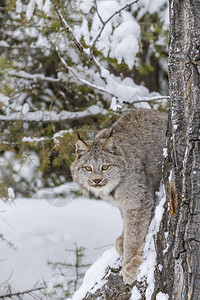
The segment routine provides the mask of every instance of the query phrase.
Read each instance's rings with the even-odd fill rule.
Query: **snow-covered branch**
[[[102,34],[106,26],[111,20],[112,18],[118,14],[119,14],[124,10],[134,4],[138,2],[139,0],[132,1],[124,5],[124,6],[117,10],[112,14],[108,17],[106,21],[103,21],[103,20],[98,11],[97,4],[96,2],[96,6],[97,10],[97,14],[102,24],[102,25],[99,31],[96,36],[90,44],[88,49],[85,49],[81,42],[78,39],[75,35],[72,29],[67,22],[58,8],[54,1],[55,0],[51,0],[51,2],[59,18],[60,22],[62,26],[70,36],[72,39],[77,48],[88,60],[92,62],[100,76],[103,81],[107,84],[107,77],[105,76],[105,72],[103,72],[103,69],[101,65],[97,59],[93,54],[93,50],[97,41],[98,41]]]
[[[89,61],[93,62],[94,65],[96,69],[100,75],[100,76],[105,83],[106,81],[106,79],[102,76],[101,71],[100,65],[94,57],[94,56],[89,53],[88,50],[86,50],[82,44],[76,37],[73,32],[73,31],[70,26],[69,26],[67,22],[58,8],[53,0],[51,0],[51,4],[52,3],[55,10],[59,18],[61,24],[68,34],[69,34],[77,48]]]
[[[105,27],[111,20],[115,15],[119,14],[125,9],[138,2],[140,0],[136,0],[126,4],[118,10],[113,13],[106,21],[103,21],[103,20],[99,13],[96,1],[95,2],[97,13],[98,16],[102,24],[102,26],[96,36],[93,41],[90,45],[90,50],[91,52],[94,47],[97,41],[100,37],[101,36],[103,31],[104,31]]]
[[[47,76],[45,76],[42,74],[34,73],[36,74],[31,74],[24,71],[19,71],[18,73],[11,75],[14,77],[22,79],[33,80],[35,82],[42,81],[49,82],[53,82],[58,83],[65,82],[65,81],[59,78],[55,78]]]
[[[77,39],[72,30],[58,8],[53,0],[50,0],[59,18],[60,22],[63,27],[69,34],[76,46],[79,51],[83,53],[84,52],[84,48],[80,41]]]
[[[115,95],[109,92],[106,88],[99,86],[95,85],[88,81],[79,77],[73,69],[72,67],[68,66],[68,65],[64,59],[60,54],[57,48],[57,52],[60,59],[65,68],[80,82],[89,87],[96,89],[101,92],[106,93],[112,96],[116,96]]]
[[[105,109],[101,108],[97,105],[92,105],[87,109],[83,111],[73,112],[66,111],[64,110],[59,113],[58,113],[51,111],[42,110],[38,110],[34,112],[28,112],[27,114],[23,114],[20,110],[20,112],[11,113],[11,114],[6,116],[4,115],[0,115],[0,120],[3,121],[9,121],[20,120],[28,122],[51,122],[68,121],[77,120],[91,116],[95,116],[101,113],[101,114],[105,114],[107,112]]]
[[[153,102],[166,100],[169,101],[170,99],[170,97],[168,96],[157,96],[153,97],[145,97],[139,100],[135,100],[131,103],[124,101],[123,102],[124,104],[133,105],[136,103],[149,102],[147,103]]]

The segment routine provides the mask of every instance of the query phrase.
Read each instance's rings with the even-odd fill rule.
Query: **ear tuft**
[[[76,143],[76,157],[79,158],[87,153],[89,150],[90,149],[86,142],[85,143],[82,139],[78,139]]]
[[[116,155],[118,154],[117,146],[116,148],[116,143],[115,139],[111,136],[109,137],[108,137],[104,143],[102,150],[103,148],[103,150],[113,154],[117,154]]]

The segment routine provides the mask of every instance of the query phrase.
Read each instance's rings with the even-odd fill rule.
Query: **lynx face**
[[[76,146],[76,158],[75,162],[71,166],[72,175],[75,181],[81,186],[83,190],[91,193],[97,197],[103,197],[107,196],[112,193],[119,184],[125,174],[126,168],[126,164],[124,159],[118,154],[114,138],[111,137],[106,140],[100,141],[88,141],[87,143],[82,140],[78,140]]]

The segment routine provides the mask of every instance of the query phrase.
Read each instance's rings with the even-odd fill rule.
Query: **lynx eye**
[[[108,170],[109,166],[110,165],[106,164],[102,166],[102,171],[104,171]]]
[[[92,171],[92,167],[90,166],[86,166],[84,167],[86,171],[91,172]]]

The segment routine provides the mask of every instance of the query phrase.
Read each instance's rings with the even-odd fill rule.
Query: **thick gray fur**
[[[121,235],[116,241],[116,250],[123,256],[122,269],[123,278],[125,283],[131,284],[134,280],[139,271],[139,267],[142,261],[142,254],[147,231],[151,218],[154,205],[154,196],[155,192],[159,187],[162,175],[162,149],[165,144],[165,136],[167,124],[167,114],[150,110],[135,110],[124,114],[113,124],[111,128],[105,129],[98,133],[94,140],[85,142],[79,138],[76,144],[76,158],[71,167],[71,171],[73,178],[79,185],[82,189],[84,193],[104,199],[119,208],[124,222],[124,229]],[[108,170],[102,170],[103,165]]]

